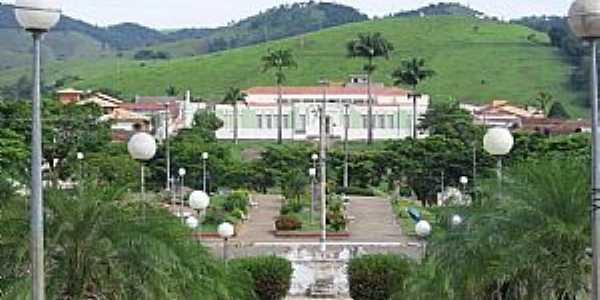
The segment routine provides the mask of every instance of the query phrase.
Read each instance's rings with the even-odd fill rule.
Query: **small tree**
[[[539,92],[535,99],[535,101],[538,105],[538,107],[543,113],[546,116],[548,106],[552,103],[554,97],[550,94],[545,92]]]
[[[166,89],[165,92],[167,96],[177,96],[179,93],[178,89],[174,86],[173,85],[169,85]]]
[[[569,119],[570,117],[569,113],[566,110],[562,104],[563,103],[558,102],[554,102],[549,111],[548,116],[549,118],[562,119]]]
[[[381,57],[388,59],[394,48],[393,44],[383,37],[382,33],[376,32],[378,33],[360,33],[357,38],[347,43],[347,50],[348,56],[353,58],[357,57],[366,59],[367,63],[363,66],[363,70],[367,73],[368,112],[368,133],[367,142],[372,145],[373,139],[373,100],[371,88],[371,82],[372,76],[376,69],[374,62],[376,58]]]

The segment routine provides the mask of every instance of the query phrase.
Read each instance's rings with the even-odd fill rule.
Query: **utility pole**
[[[327,179],[326,172],[326,158],[327,153],[326,149],[327,137],[326,129],[327,125],[327,89],[329,82],[323,79],[319,82],[323,87],[323,104],[320,108],[320,160],[321,176],[320,181],[321,203],[321,228],[320,249],[322,253],[326,253],[326,219],[327,207],[326,203],[327,199],[326,180]]]
[[[166,163],[166,191],[169,192],[171,191],[171,166],[170,151],[169,130],[170,112],[169,103],[166,103],[165,106],[165,141]]]

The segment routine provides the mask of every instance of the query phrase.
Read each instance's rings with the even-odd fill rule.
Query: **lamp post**
[[[209,155],[207,152],[203,152],[202,154],[203,168],[203,191],[206,193],[208,193],[207,188],[206,164],[209,157]]]
[[[210,198],[205,192],[201,191],[195,191],[190,194],[189,199],[189,203],[190,207],[198,212],[200,222],[199,225],[200,233],[197,240],[200,240],[202,232],[202,225],[204,221],[206,214],[206,210],[210,203]]]
[[[218,232],[220,237],[223,238],[224,243],[223,244],[223,257],[225,264],[226,265],[227,265],[228,255],[228,241],[234,234],[234,226],[228,222],[224,222],[218,226]]]
[[[128,143],[128,151],[131,157],[136,160],[140,162],[140,188],[142,200],[144,203],[143,215],[145,219],[145,176],[144,161],[147,161],[153,158],[156,152],[156,142],[153,136],[147,133],[139,132],[141,133],[137,133],[131,137]]]
[[[17,21],[24,29],[32,34],[33,41],[32,116],[31,189],[31,240],[32,280],[32,300],[41,300],[45,298],[44,247],[44,237],[42,181],[42,138],[41,109],[40,100],[41,96],[40,85],[40,68],[41,36],[58,23],[61,13],[60,1],[54,0],[16,0],[16,8],[15,13]]]
[[[315,181],[317,173],[317,172],[316,168],[310,168],[309,171],[310,180],[311,184],[311,195],[310,214],[310,224],[314,223],[313,222],[313,214],[315,198]]]
[[[422,241],[422,258],[424,258],[426,254],[427,240],[425,239],[430,236],[432,229],[430,223],[424,220],[420,220],[415,226],[415,231],[417,235]]]
[[[514,145],[514,139],[511,133],[507,128],[499,127],[494,127],[489,129],[484,137],[483,143],[484,145],[484,149],[490,154],[497,157],[497,167],[498,189],[498,196],[500,200],[502,196],[502,157],[508,154],[511,150]]]
[[[600,2],[591,0],[576,0],[570,8],[568,22],[575,35],[590,42],[591,46],[591,84],[592,126],[592,235],[592,250],[593,254],[592,273],[592,300],[596,300],[600,299],[600,223],[600,167],[598,161],[600,157],[600,134],[598,126],[598,80],[597,57],[597,42],[600,37]]]
[[[346,102],[344,105],[345,110],[344,113],[344,143],[343,147],[344,155],[344,163],[343,186],[344,188],[348,188],[349,184],[349,163],[348,140],[349,136],[350,118],[350,114],[349,109],[350,103]]]
[[[80,184],[83,179],[83,160],[85,159],[85,155],[81,152],[78,152],[76,156],[78,161],[79,161],[79,178]]]
[[[180,168],[178,171],[178,172],[180,179],[180,204],[180,216],[184,221],[184,201],[185,203],[184,194],[184,178],[186,174],[186,172],[185,168]]]
[[[166,168],[166,191],[169,192],[171,191],[171,165],[170,150],[169,131],[170,111],[169,107],[169,103],[165,103],[165,136]]]
[[[328,80],[323,79],[319,82],[323,89],[323,105],[321,106],[320,121],[320,166],[321,170],[320,174],[321,212],[321,228],[320,249],[322,253],[326,253],[326,209],[327,211],[326,202],[327,198],[326,183],[327,174],[326,165],[326,158],[327,152],[326,150],[328,126],[327,121],[327,88],[329,84]]]
[[[469,181],[468,177],[464,176],[461,176],[459,180],[462,186],[462,190],[461,197],[464,203],[464,198],[466,193],[467,187],[467,185]]]

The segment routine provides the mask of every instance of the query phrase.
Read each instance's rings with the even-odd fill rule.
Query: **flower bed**
[[[248,218],[250,203],[250,194],[246,191],[235,191],[226,195],[220,195],[212,197],[210,205],[207,209],[206,213],[202,219],[202,223],[196,234],[202,237],[213,238],[219,238],[217,231],[219,225],[224,222],[228,222],[234,225],[235,229],[235,234],[237,235],[242,225]]]

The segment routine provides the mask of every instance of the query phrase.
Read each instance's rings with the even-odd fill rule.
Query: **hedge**
[[[231,260],[229,263],[229,267],[234,269],[239,272],[248,272],[253,281],[256,299],[261,300],[280,300],[285,298],[290,288],[293,269],[290,262],[286,259],[273,256],[266,256],[264,257],[250,257]]]
[[[411,271],[411,264],[408,258],[402,256],[387,254],[385,255],[380,254],[376,255],[366,255],[355,258],[350,261],[348,269],[348,277],[350,288],[350,296],[355,300],[388,300],[395,294],[403,290]]]

